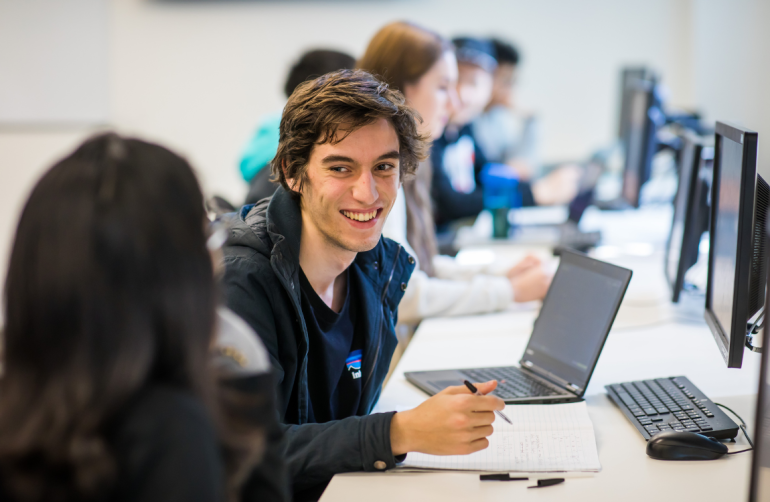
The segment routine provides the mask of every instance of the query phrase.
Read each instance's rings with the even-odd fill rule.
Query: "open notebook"
[[[439,456],[411,452],[400,466],[403,470],[420,469],[466,470],[500,472],[564,472],[573,471],[596,472],[601,470],[593,427],[584,401],[575,403],[543,405],[507,405],[504,412],[514,424],[510,426],[498,417],[493,424],[494,430],[487,449],[469,455]]]

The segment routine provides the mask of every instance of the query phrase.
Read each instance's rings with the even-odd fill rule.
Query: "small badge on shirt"
[[[353,379],[357,379],[361,377],[361,371],[362,351],[361,349],[352,351],[346,360],[346,364],[347,368],[351,375]]]

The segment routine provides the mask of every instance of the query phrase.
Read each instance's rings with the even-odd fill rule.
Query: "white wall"
[[[65,2],[46,0],[0,0],[0,48],[0,81],[0,123],[22,125],[27,124],[54,123],[77,124],[106,122],[108,114],[108,52],[107,48],[109,0],[69,0]]]
[[[618,70],[624,64],[648,64],[660,70],[676,104],[687,106],[709,102],[708,112],[721,114],[741,108],[759,87],[733,83],[744,97],[726,100],[720,87],[702,76],[708,73],[703,48],[713,44],[702,24],[719,22],[735,1],[699,0],[537,0],[427,0],[196,2],[148,0],[112,0],[109,21],[109,121],[116,129],[162,142],[186,155],[197,168],[205,190],[238,200],[246,190],[236,169],[239,153],[261,114],[279,110],[283,100],[281,90],[286,69],[302,50],[320,46],[336,48],[360,55],[372,34],[387,21],[409,18],[446,34],[492,34],[509,38],[519,44],[524,56],[519,99],[524,106],[538,110],[542,116],[545,160],[576,158],[607,142],[615,132]],[[18,212],[32,184],[45,167],[92,131],[86,130],[17,131],[0,128],[0,263],[4,263]],[[751,2],[753,15],[768,14],[761,1]],[[766,63],[763,69],[745,70],[746,76],[769,71]],[[761,19],[752,19],[754,33],[760,33]],[[745,113],[770,116],[749,106]],[[746,14],[735,14],[736,26]],[[0,53],[14,48],[0,45]],[[0,281],[6,267],[0,266]],[[53,47],[57,40],[45,41]]]
[[[766,179],[770,181],[770,28],[770,3],[766,0],[732,0],[728,2],[713,0],[699,0],[693,3],[693,59],[695,63],[694,95],[696,102],[702,104],[709,120],[724,120],[736,122],[759,133],[758,172]]]

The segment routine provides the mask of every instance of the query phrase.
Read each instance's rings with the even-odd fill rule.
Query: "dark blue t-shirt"
[[[321,423],[356,415],[358,410],[362,391],[362,338],[356,335],[356,306],[355,295],[348,275],[346,300],[339,314],[335,312],[324,303],[312,287],[301,269],[299,278],[301,287],[303,316],[307,327],[309,340],[308,359],[308,384],[310,399],[308,414],[308,421],[312,423]]]

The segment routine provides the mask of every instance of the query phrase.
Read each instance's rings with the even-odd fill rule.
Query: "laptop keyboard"
[[[481,368],[461,371],[473,382],[485,382],[491,380],[498,380],[498,387],[491,394],[506,400],[528,397],[551,396],[560,394],[551,388],[544,385],[535,379],[531,377],[525,372],[516,367],[499,367],[497,368]]]

